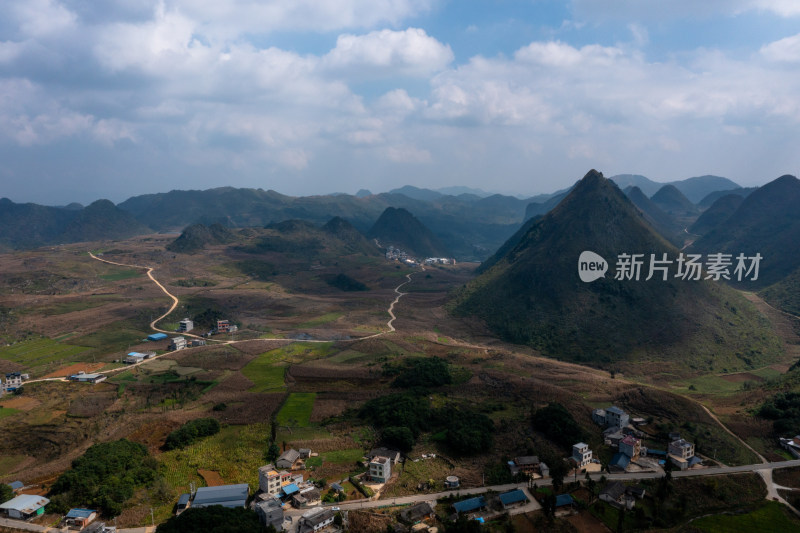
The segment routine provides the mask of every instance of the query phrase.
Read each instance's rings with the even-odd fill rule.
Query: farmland
[[[276,420],[279,425],[293,427],[305,427],[309,426],[311,414],[316,397],[316,393],[291,393],[277,415]]]

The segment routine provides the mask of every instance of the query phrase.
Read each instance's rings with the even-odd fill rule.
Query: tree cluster
[[[401,371],[393,383],[393,386],[403,388],[426,387],[437,387],[452,383],[452,378],[447,361],[438,357],[431,358],[421,358],[409,359],[407,368]]]
[[[188,422],[178,429],[170,433],[167,437],[164,446],[165,450],[181,449],[192,444],[203,437],[214,435],[220,431],[220,424],[215,418],[200,418]]]
[[[800,427],[800,393],[794,392],[787,392],[783,393],[779,393],[766,401],[760,408],[758,412],[758,416],[773,421],[773,428],[776,434],[781,435],[796,435]]]
[[[157,527],[156,533],[195,533],[201,531],[205,533],[268,533],[276,531],[271,526],[267,528],[260,521],[258,516],[254,511],[243,508],[228,508],[218,505],[202,508],[189,508],[178,516],[174,516]]]
[[[564,447],[569,447],[578,442],[585,440],[586,434],[582,428],[577,423],[569,411],[560,403],[551,402],[546,406],[535,411],[532,416],[532,423],[535,430],[542,433],[552,441]]]
[[[124,439],[117,441],[95,444],[86,451],[83,456],[73,461],[71,469],[62,474],[52,486],[50,492],[53,510],[65,511],[72,507],[79,506],[99,509],[105,516],[116,516],[122,512],[124,502],[133,496],[135,489],[153,484],[157,477],[157,463],[144,446]]]

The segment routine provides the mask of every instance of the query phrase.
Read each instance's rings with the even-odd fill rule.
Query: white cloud
[[[46,37],[75,27],[77,19],[76,15],[56,0],[21,0],[13,3],[10,7],[19,25],[22,34],[27,37]]]
[[[378,74],[384,76],[395,76],[399,75],[420,76],[429,75],[444,68],[453,61],[454,55],[450,47],[427,35],[423,29],[410,28],[402,31],[384,30],[370,32],[365,35],[357,35],[345,34],[338,37],[336,47],[323,58],[323,64],[332,71],[343,71],[349,73],[355,73],[360,77]]]
[[[573,11],[581,20],[593,21],[613,19],[630,20],[645,20],[658,21],[666,19],[674,19],[689,18],[693,19],[735,15],[756,11],[772,13],[782,17],[792,17],[800,15],[800,4],[795,0],[672,0],[668,1],[652,0],[572,0]]]
[[[800,34],[792,36],[776,41],[762,47],[760,51],[765,58],[770,61],[792,63],[800,62]]]

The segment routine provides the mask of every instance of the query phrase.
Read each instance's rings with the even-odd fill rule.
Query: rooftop
[[[78,508],[73,508],[66,514],[66,518],[89,518],[93,514],[97,512],[94,510]]]
[[[48,504],[50,500],[42,496],[34,495],[20,495],[4,503],[0,504],[0,509],[15,510],[25,514],[29,514]]]
[[[503,505],[508,505],[521,502],[527,502],[527,497],[521,489],[517,489],[512,491],[504,493],[499,495],[500,500]]]
[[[486,502],[483,496],[477,496],[469,499],[454,503],[453,507],[457,513],[468,512],[479,509],[486,506]]]
[[[562,494],[556,496],[556,507],[560,507],[568,505],[573,505],[574,501],[570,494]]]
[[[249,494],[249,486],[246,484],[238,484],[236,485],[228,485],[213,487],[204,487],[197,489],[193,502],[194,507],[202,506],[221,505],[225,507],[244,507]]]

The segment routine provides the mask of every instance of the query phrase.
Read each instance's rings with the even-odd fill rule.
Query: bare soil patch
[[[11,397],[6,397],[0,398],[0,405],[6,408],[11,408],[25,411],[29,411],[42,404],[40,401],[32,397],[24,396],[13,396]]]
[[[575,527],[578,532],[583,533],[609,533],[610,531],[605,525],[587,511],[583,511],[579,513],[568,517],[565,519]]]
[[[77,363],[64,366],[50,373],[43,376],[43,378],[64,377],[76,374],[81,371],[88,373],[92,373],[101,369],[107,364],[100,361],[100,363]]]
[[[218,472],[208,470],[198,469],[197,471],[199,475],[203,478],[206,483],[207,487],[213,487],[225,485],[225,483]]]
[[[740,383],[749,381],[756,382],[762,382],[766,380],[761,377],[751,373],[747,372],[742,373],[728,374],[719,376],[724,380],[730,382],[736,383]]]

